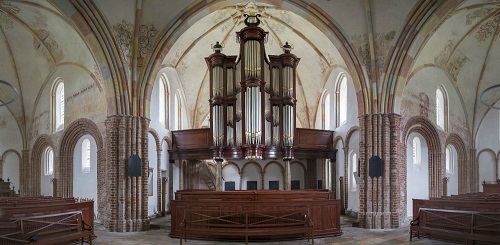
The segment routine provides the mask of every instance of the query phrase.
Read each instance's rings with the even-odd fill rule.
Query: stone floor
[[[343,244],[352,245],[366,245],[377,244],[390,245],[405,244],[428,245],[447,245],[451,243],[430,240],[425,238],[420,239],[414,238],[410,244],[409,239],[409,227],[407,226],[396,229],[386,230],[374,230],[352,227],[352,220],[343,216],[341,220],[343,234],[337,237],[319,238],[314,240],[315,244],[324,245],[339,245]],[[162,245],[179,244],[179,239],[173,239],[168,236],[170,229],[170,216],[152,219],[151,222],[152,229],[144,232],[131,232],[127,233],[109,232],[100,224],[95,224],[95,233],[97,237],[92,244],[101,245],[136,245],[140,244],[155,245]],[[218,244],[239,245],[246,244],[243,242],[230,242],[210,241],[188,240],[182,244],[193,245],[214,245]],[[303,240],[298,240],[294,241],[286,241],[261,243],[253,242],[248,244],[283,245],[306,245],[311,244],[311,241]]]

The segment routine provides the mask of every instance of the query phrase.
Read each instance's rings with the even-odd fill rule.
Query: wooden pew
[[[35,243],[38,244],[65,244],[77,242],[83,243],[86,242],[92,245],[93,233],[93,229],[83,222],[82,213],[81,211],[73,211],[69,212],[33,216],[14,219],[13,223],[17,225],[18,229],[14,232],[10,232],[0,236],[0,243],[11,244]]]
[[[270,190],[248,191],[216,191],[185,190],[176,192],[175,199],[171,203],[171,231],[169,235],[171,237],[177,238],[181,237],[181,224],[185,214],[185,210],[225,210],[242,211],[246,210],[263,211],[267,210],[272,211],[291,211],[304,209],[307,206],[310,221],[313,225],[315,237],[337,236],[342,234],[340,227],[340,200],[334,199],[331,192],[323,191],[278,191]],[[199,239],[209,239],[208,235],[204,236],[200,234]]]
[[[17,197],[18,198],[0,198],[0,208],[5,207],[11,207],[34,206],[45,206],[55,204],[76,203],[74,198],[63,198],[41,197],[36,197],[24,198],[26,197],[21,198]]]
[[[466,244],[476,244],[484,242],[491,244],[496,244],[500,239],[500,212],[492,212],[470,211],[420,208],[418,217],[411,222],[410,229],[410,243],[413,237],[426,237],[432,239],[441,240]]]
[[[411,223],[410,228],[410,238],[423,236],[433,239],[445,240],[455,242],[462,242],[475,244],[478,242],[484,242],[491,244],[500,239],[500,195],[492,193],[471,193],[439,198],[432,198],[428,200],[418,199],[413,199],[413,215],[414,219]]]
[[[250,237],[255,237],[262,238],[267,237],[299,234],[307,236],[314,243],[314,228],[312,222],[310,221],[307,209],[290,211],[286,210],[276,211],[261,211],[249,210],[241,211],[215,210],[196,210],[186,209],[184,212],[184,217],[180,225],[180,244],[182,245],[182,240],[188,237],[193,237],[197,238],[201,235],[209,236],[213,238],[224,237],[244,237],[247,245]]]
[[[94,238],[94,226],[93,201],[76,203],[74,199],[71,203],[68,199],[59,199],[52,202],[42,202],[38,204],[31,202],[23,203],[22,205],[6,207],[0,206],[0,228],[3,227],[0,231],[0,245],[7,244],[13,244],[8,235],[14,233],[26,235],[25,228],[22,224],[26,221],[50,219],[53,215],[55,218],[73,214],[69,219],[76,224],[71,231],[66,232],[62,230],[50,231],[50,226],[41,230],[42,235],[49,231],[52,232],[49,236],[56,237],[61,240],[68,239],[74,239],[75,236],[85,241],[91,243],[88,237]],[[42,238],[43,241],[51,241],[47,238]],[[60,238],[56,233],[62,236]],[[89,232],[92,234],[90,237]],[[79,214],[74,214],[76,212]]]

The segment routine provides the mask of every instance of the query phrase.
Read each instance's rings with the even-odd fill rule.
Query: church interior
[[[292,195],[281,200],[303,206],[321,205],[321,212],[306,210],[319,236],[341,236],[338,218],[341,214],[353,218],[360,227],[370,229],[394,229],[421,222],[416,231],[431,236],[417,216],[430,217],[432,209],[445,209],[450,206],[430,202],[439,198],[458,203],[467,203],[486,198],[497,202],[500,198],[500,84],[494,81],[500,77],[496,64],[500,61],[500,0],[188,0],[184,1],[162,0],[2,0],[0,9],[0,196],[22,198],[31,204],[49,202],[48,197],[77,200],[93,222],[101,223],[109,232],[137,232],[150,230],[152,219],[172,214],[172,237],[183,236],[180,217],[189,209],[178,210],[185,201],[230,200],[247,195],[264,198]],[[500,221],[500,210],[474,203],[460,208],[469,212],[492,212]],[[0,197],[0,216],[9,210]],[[489,233],[476,238],[490,240],[499,238]],[[333,216],[332,220],[319,222],[315,216]],[[329,204],[312,204],[319,197]],[[335,231],[326,229],[332,221]]]

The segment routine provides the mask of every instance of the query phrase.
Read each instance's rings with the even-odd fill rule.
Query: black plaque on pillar
[[[131,177],[140,177],[141,175],[141,158],[137,155],[134,154],[130,156],[128,160],[128,175]]]
[[[380,177],[382,176],[382,172],[383,166],[381,158],[377,156],[372,156],[369,160],[369,176],[372,177]]]

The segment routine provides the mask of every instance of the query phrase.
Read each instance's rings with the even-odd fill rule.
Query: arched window
[[[176,130],[180,130],[181,128],[181,113],[182,109],[181,105],[181,101],[179,93],[177,92],[175,97],[174,104],[174,116],[175,114],[174,123],[174,129]]]
[[[456,160],[456,155],[454,149],[451,145],[447,145],[445,153],[446,157],[446,173],[454,174],[454,163]]]
[[[47,147],[44,151],[42,155],[42,162],[44,170],[45,175],[53,175],[54,167],[54,155],[53,151],[51,147]]]
[[[447,105],[448,105],[447,101],[447,97],[445,92],[443,88],[439,87],[436,91],[436,122],[437,126],[441,128],[442,130],[447,131],[447,123],[448,115],[447,111],[448,111]]]
[[[56,82],[55,90],[53,92],[53,116],[55,124],[54,125],[54,132],[61,131],[64,127],[65,104],[64,82],[61,80],[56,81]]]
[[[413,169],[416,170],[420,170],[421,162],[421,142],[419,138],[418,137],[414,137],[412,141],[412,157]]]
[[[322,113],[323,117],[323,129],[328,130],[332,129],[331,128],[331,108],[330,93],[327,91],[326,91],[323,98],[323,109]]]
[[[345,75],[341,74],[337,83],[336,92],[336,106],[337,104],[336,113],[336,126],[338,127],[345,123],[346,122],[347,112],[347,79]]]
[[[357,191],[357,180],[356,182],[357,176],[357,155],[354,151],[352,152],[351,152],[349,161],[350,161],[349,167],[350,173],[349,187],[350,191]]]
[[[159,86],[159,104],[158,109],[159,119],[160,123],[164,125],[167,129],[168,127],[168,118],[169,98],[169,91],[168,80],[166,76],[162,75],[160,79]]]
[[[87,173],[91,172],[90,171],[90,140],[88,139],[84,139],[82,143],[82,172]]]

